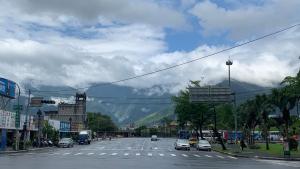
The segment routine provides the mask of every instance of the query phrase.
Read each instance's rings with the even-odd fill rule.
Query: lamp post
[[[234,64],[233,63],[229,58],[226,62],[226,64],[228,67],[228,83],[230,90],[231,88],[231,71],[230,67]],[[237,114],[236,110],[233,111],[235,111],[234,115],[235,129],[235,143],[237,143]],[[236,97],[235,93],[233,93],[234,95],[234,109],[236,109]]]
[[[41,142],[41,119],[42,111],[39,109],[37,113],[38,117],[38,145],[40,148]]]
[[[21,92],[20,87],[16,82],[16,85],[18,89],[18,95],[17,104],[15,124],[16,130],[16,142],[15,147],[16,145],[15,149],[18,150],[19,150],[19,139],[20,141],[19,137],[19,133],[18,129],[20,126],[20,94]]]

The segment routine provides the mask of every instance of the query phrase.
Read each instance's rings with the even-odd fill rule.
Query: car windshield
[[[188,144],[188,140],[182,139],[180,139],[176,142],[183,144]]]
[[[199,143],[202,144],[208,144],[210,143],[206,140],[199,140]]]
[[[0,0],[0,169],[153,169],[283,169],[300,168],[300,0]]]
[[[64,138],[60,140],[63,142],[68,142],[72,140],[69,138]]]

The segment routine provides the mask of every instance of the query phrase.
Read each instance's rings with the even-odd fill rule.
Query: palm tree
[[[293,109],[296,103],[297,98],[290,95],[288,90],[285,86],[285,88],[277,89],[273,89],[271,95],[270,94],[270,99],[271,103],[279,109],[282,115],[282,118],[284,123],[284,127],[283,136],[287,138],[288,138],[289,125],[290,117],[290,110]]]

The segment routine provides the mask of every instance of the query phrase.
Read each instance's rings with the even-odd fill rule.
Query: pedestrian
[[[246,148],[246,145],[243,139],[240,141],[240,146],[243,152],[244,148]]]

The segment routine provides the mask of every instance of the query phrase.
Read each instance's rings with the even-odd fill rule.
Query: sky
[[[249,1],[243,0],[114,0],[10,0],[0,0],[0,77],[11,79],[22,85],[29,82],[35,85],[68,86],[78,88],[87,87],[92,84],[116,81],[158,70],[210,54],[256,38],[289,26],[300,23],[300,0],[294,0],[255,0]],[[296,74],[300,65],[300,26],[294,28],[271,37],[213,56],[179,67],[148,76],[120,83],[118,84],[140,88],[150,87],[154,85],[163,85],[171,92],[175,93],[186,86],[190,80],[202,80],[202,84],[215,84],[227,78],[227,69],[225,62],[230,58],[233,62],[231,69],[232,79],[268,87],[276,85],[286,76]]]

